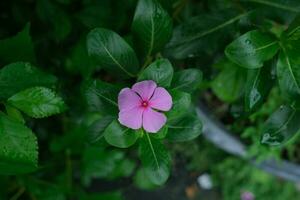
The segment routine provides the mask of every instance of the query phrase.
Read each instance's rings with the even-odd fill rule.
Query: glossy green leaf
[[[169,40],[172,34],[172,21],[170,17],[166,11],[162,7],[157,0],[139,0],[135,13],[132,26],[132,30],[139,42],[139,44],[146,55],[148,56],[162,49]]]
[[[170,62],[166,59],[161,59],[157,60],[148,66],[139,76],[138,80],[152,80],[156,82],[159,86],[165,87],[169,87],[171,84],[171,83],[173,76],[173,68]]]
[[[168,120],[168,121],[172,121],[182,117],[183,116],[188,112],[191,104],[191,95],[188,93],[183,92],[176,90],[174,90],[170,92],[170,93],[172,97],[173,104],[171,110],[166,113]]]
[[[96,28],[89,33],[87,37],[87,47],[89,56],[94,60],[96,64],[100,65],[103,68],[110,72],[114,75],[125,77],[133,77],[137,74],[139,67],[138,61],[135,53],[133,49],[128,45],[124,39],[114,32],[106,29],[100,28]]]
[[[30,87],[39,86],[51,87],[56,83],[57,79],[53,76],[45,73],[33,66],[28,63],[20,62],[16,62],[18,63],[13,63],[6,66],[0,70],[0,99],[5,99],[10,97],[16,93],[21,91]]]
[[[145,133],[141,139],[140,141],[139,156],[142,162],[143,167],[145,171],[146,176],[150,179],[151,182],[157,185],[161,185],[165,183],[167,180],[170,174],[170,156],[168,152],[165,148],[161,141],[156,139],[152,138],[149,133]]]
[[[110,145],[121,148],[127,148],[133,145],[136,141],[139,136],[138,132],[132,129],[120,125],[118,121],[115,120],[105,129],[104,134],[105,139]]]
[[[172,89],[177,89],[186,92],[190,93],[196,90],[202,81],[202,78],[203,76],[201,71],[197,69],[186,69],[175,73],[172,83]]]
[[[225,52],[226,55],[230,60],[239,65],[246,68],[253,69],[262,67],[264,62],[270,59],[277,53],[278,47],[278,43],[275,38],[268,34],[255,30],[246,33],[235,40],[230,44],[226,47]]]
[[[299,56],[300,46],[300,42],[298,41],[294,41],[290,44],[288,44],[284,46],[282,46],[282,49],[279,55],[277,66],[277,75],[279,83],[280,88],[283,94],[289,98],[298,98],[300,95],[300,61]]]
[[[249,69],[247,72],[247,79],[245,87],[245,109],[248,111],[252,111],[256,109],[261,105],[262,105],[264,101],[269,93],[271,89],[273,81],[270,69],[271,70],[269,66],[264,66],[263,68],[255,69]]]
[[[82,88],[82,91],[89,110],[97,112],[102,112],[110,114],[110,115],[115,114],[118,112],[118,102],[117,104],[118,94],[121,89],[109,83],[104,82],[99,80],[90,80],[86,82],[85,82]]]
[[[290,139],[299,131],[300,127],[299,118],[300,120],[300,112],[296,110],[290,106],[283,105],[271,115],[265,123],[264,123],[262,132],[261,143],[273,146],[283,145],[284,144]]]
[[[28,173],[34,171],[37,167],[38,153],[37,148],[38,150],[37,140],[35,136],[30,129],[26,127],[22,124],[11,118],[7,116],[0,112],[0,138],[1,136],[0,145],[0,174],[8,174],[12,175],[17,174]]]
[[[46,117],[63,112],[65,110],[65,106],[64,102],[61,97],[58,96],[50,89],[42,87],[34,87],[22,91],[14,95],[8,99],[8,103],[13,106],[17,108],[25,113],[29,116],[36,118],[41,118]]]
[[[190,114],[179,120],[178,121],[167,125],[169,130],[168,129],[167,139],[174,142],[182,142],[192,140],[199,136],[202,132],[202,123],[196,114]]]
[[[226,102],[233,102],[237,100],[241,96],[244,91],[245,84],[246,78],[246,70],[229,61],[225,60],[218,63],[217,64],[222,70],[213,81],[211,84],[213,92],[217,95],[218,98]]]
[[[0,41],[0,60],[6,63],[15,62],[20,61],[35,62],[36,58],[35,57],[34,47],[30,36],[30,24],[27,24],[23,30],[16,35],[12,37],[1,40]]]

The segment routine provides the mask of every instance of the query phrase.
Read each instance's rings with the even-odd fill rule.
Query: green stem
[[[15,195],[10,198],[10,200],[15,200],[19,199],[19,198],[25,191],[25,187],[24,186],[20,187],[20,188]]]
[[[248,0],[248,1],[261,4],[277,8],[284,10],[288,10],[287,11],[299,13],[300,12],[298,8],[295,8],[280,4],[277,3],[264,0]]]

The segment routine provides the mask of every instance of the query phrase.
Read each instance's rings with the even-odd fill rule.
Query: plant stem
[[[19,198],[25,191],[25,187],[24,186],[20,187],[20,188],[15,195],[10,198],[10,200],[15,200],[19,199]]]

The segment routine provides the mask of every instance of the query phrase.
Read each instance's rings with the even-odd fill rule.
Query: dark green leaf
[[[299,118],[300,120],[300,112],[289,106],[287,106],[283,105],[270,116],[268,120],[264,123],[262,133],[261,143],[266,144],[273,146],[283,145],[284,144],[290,139],[299,131],[300,127]]]
[[[202,131],[202,124],[200,120],[197,116],[196,114],[190,114],[179,120],[175,123],[168,125],[168,129],[169,129],[167,136],[167,139],[171,141],[178,142],[188,141],[194,139],[200,135]]]
[[[0,99],[5,99],[10,97],[16,93],[21,91],[30,87],[39,86],[51,87],[56,83],[57,79],[53,76],[45,73],[36,68],[29,64],[30,63],[16,62],[18,63],[13,63],[6,66],[0,70]]]
[[[239,98],[242,94],[243,93],[246,79],[246,70],[229,61],[225,60],[218,63],[216,64],[222,68],[222,70],[218,75],[213,81],[211,87],[212,85],[212,89],[219,99],[220,99],[226,102],[233,102]]]
[[[106,150],[102,147],[98,147],[90,146],[85,149],[85,150],[83,154],[82,167],[82,178],[85,185],[89,185],[90,182],[92,178],[105,178],[114,171],[117,166],[121,163],[125,156],[123,152],[115,150]]]
[[[300,38],[300,15],[296,16],[294,20],[291,23],[285,33],[285,35],[286,35],[288,39],[293,40],[299,40]]]
[[[25,123],[25,121],[23,117],[21,112],[17,109],[12,106],[8,105],[10,104],[5,104],[6,112],[8,116],[14,119],[23,124]]]
[[[203,54],[204,51],[209,53],[213,52],[222,45],[220,44],[224,43],[224,37],[227,37],[231,35],[230,31],[234,29],[234,25],[233,27],[232,24],[238,21],[247,15],[247,13],[238,15],[235,13],[220,13],[219,11],[216,13],[202,14],[195,17],[189,18],[184,22],[179,24],[174,30],[171,41],[166,45],[165,53],[170,56],[177,59],[184,59],[184,58],[197,56]]]
[[[255,69],[249,69],[247,73],[247,79],[245,87],[245,109],[248,111],[252,111],[256,109],[263,103],[270,91],[273,82],[272,77],[269,66],[264,66],[263,68]]]
[[[110,125],[113,120],[113,117],[109,116],[104,116],[106,117],[102,117],[98,120],[97,120],[90,125],[87,132],[87,141],[90,143],[95,143],[97,142],[104,137],[104,132],[106,128]]]
[[[162,49],[169,40],[172,34],[172,21],[170,17],[166,11],[162,7],[157,0],[139,0],[135,13],[132,26],[132,30],[137,38],[142,49],[147,56],[148,56]]]
[[[170,93],[172,97],[173,104],[171,109],[170,111],[166,113],[168,120],[168,121],[172,121],[182,117],[183,116],[188,112],[191,104],[191,95],[188,93],[183,92],[175,90],[174,90],[170,92]]]
[[[50,116],[56,114],[60,113],[65,110],[65,106],[64,102],[61,97],[59,97],[50,89],[42,87],[34,87],[22,91],[14,95],[8,99],[8,103],[22,111],[28,115],[35,118],[41,118]]]
[[[99,80],[90,80],[84,83],[82,90],[87,104],[89,108],[89,110],[99,112],[103,112],[107,113],[111,115],[115,113],[117,113],[118,109],[117,98],[118,100],[118,94],[120,90],[120,89],[113,85]]]
[[[38,150],[37,140],[35,136],[30,129],[26,127],[22,124],[11,118],[7,116],[0,112],[0,138],[1,136],[0,145],[0,173],[3,174],[12,174],[10,175],[17,174],[28,173],[34,171],[37,167],[38,153],[37,148]]]
[[[161,185],[165,183],[167,180],[170,174],[170,168],[169,170],[170,162],[170,156],[169,154],[160,140],[155,139],[150,136],[149,133],[145,133],[141,139],[140,142],[139,156],[142,162],[142,164],[144,168],[146,176],[150,179],[151,182],[157,185]]]
[[[138,132],[132,129],[125,127],[121,125],[115,120],[105,129],[104,134],[105,139],[110,145],[121,148],[127,148],[133,145],[136,141],[139,136]]]
[[[87,45],[88,53],[96,63],[108,71],[115,75],[126,77],[133,77],[137,74],[139,67],[138,61],[135,53],[132,48],[128,45],[124,39],[114,32],[106,29],[100,28],[96,28],[89,33],[87,37]]]
[[[298,41],[293,41],[292,43],[285,46],[282,46],[282,49],[279,55],[277,66],[277,74],[280,88],[283,94],[289,98],[298,98],[300,94],[300,61],[299,56],[300,46],[300,42]]]
[[[30,24],[27,24],[23,30],[16,35],[12,37],[2,40],[0,40],[0,60],[1,60],[7,64],[7,63],[20,61],[35,62],[35,57],[34,48],[31,40],[30,33]]]
[[[98,68],[94,65],[93,65],[87,51],[86,46],[86,38],[81,38],[78,43],[73,46],[72,49],[70,56],[66,59],[66,63],[65,64],[67,69],[71,72],[80,73],[82,76],[87,77],[88,77]]]
[[[238,38],[226,47],[225,53],[228,58],[235,63],[241,66],[246,68],[253,69],[262,67],[264,62],[270,59],[277,53],[278,47],[278,43],[275,38],[268,34],[255,30],[246,33]]]
[[[200,84],[202,81],[202,76],[203,76],[201,71],[197,69],[186,69],[175,73],[172,83],[172,88],[174,89],[178,89],[182,91],[191,93],[192,92],[197,89],[197,88]]]
[[[139,81],[142,80],[152,80],[156,82],[159,86],[165,87],[169,87],[171,83],[173,76],[173,68],[170,62],[166,59],[160,59],[158,60],[157,60],[148,66],[140,75],[138,79]]]

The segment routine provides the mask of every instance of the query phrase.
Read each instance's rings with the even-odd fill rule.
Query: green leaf
[[[190,114],[179,120],[178,119],[176,123],[169,124],[168,127],[169,130],[166,138],[171,141],[176,142],[182,142],[192,140],[199,136],[201,134],[202,130],[202,124],[200,120],[197,116],[196,114]]]
[[[46,117],[63,112],[65,109],[65,105],[61,97],[59,97],[50,89],[42,87],[34,87],[22,91],[14,95],[8,99],[8,103],[22,111],[28,115],[35,118],[41,118]]]
[[[153,189],[157,187],[157,185],[156,185],[150,181],[146,174],[144,169],[143,168],[139,168],[136,173],[134,177],[134,182],[135,186],[141,189]]]
[[[20,61],[35,62],[36,58],[35,57],[34,48],[30,35],[30,24],[28,23],[23,30],[16,35],[12,37],[1,40],[0,41],[0,60],[4,62],[5,63],[15,62]]]
[[[201,82],[202,82],[202,78],[203,76],[201,71],[197,69],[186,69],[175,73],[172,83],[172,87],[173,89],[177,89],[182,91],[190,93],[197,89]]]
[[[128,45],[124,39],[114,32],[106,29],[100,28],[96,28],[89,33],[87,37],[87,47],[89,56],[91,56],[95,63],[99,65],[114,75],[125,77],[133,77],[137,74],[139,67],[138,61],[135,53],[132,48]]]
[[[38,150],[37,140],[35,136],[30,129],[26,127],[22,124],[11,118],[7,116],[0,112],[0,139],[1,137],[0,144],[0,174],[7,174],[12,175],[17,174],[28,173],[34,171],[37,167],[38,153],[37,148]]]
[[[163,126],[157,133],[153,134],[152,135],[153,138],[158,139],[164,139],[166,136],[168,132],[168,127],[167,126]]]
[[[23,124],[25,123],[25,121],[23,117],[21,112],[17,109],[12,106],[8,105],[10,104],[5,104],[5,107],[7,115],[12,118]]]
[[[106,117],[102,117],[98,120],[97,120],[91,124],[88,128],[87,135],[87,141],[90,143],[96,143],[104,137],[104,132],[106,128],[110,125],[113,120],[113,117],[109,116],[104,116]]]
[[[238,21],[247,16],[248,13],[239,14],[233,13],[232,15],[231,9],[228,13],[229,8],[224,12],[211,12],[208,14],[201,14],[194,17],[190,17],[185,21],[179,24],[174,30],[170,42],[167,44],[164,52],[168,55],[176,59],[182,59],[201,55],[205,52],[211,53],[216,51],[225,42],[224,38],[230,37],[231,32],[234,28],[233,23]]]
[[[222,68],[222,70],[213,81],[211,84],[212,89],[215,94],[216,94],[218,98],[226,102],[233,102],[237,100],[242,94],[243,93],[246,79],[246,70],[227,60],[224,60],[216,64],[218,66]]]
[[[157,185],[160,185],[164,184],[167,180],[170,174],[170,168],[169,170],[170,162],[170,156],[169,154],[160,140],[155,139],[151,137],[149,133],[145,133],[141,139],[140,141],[139,156],[142,162],[145,171],[145,175],[148,177],[151,182]]]
[[[40,86],[51,87],[56,83],[57,79],[53,76],[45,73],[33,66],[28,63],[20,62],[16,62],[18,63],[13,63],[6,66],[0,70],[0,99],[5,99],[10,97],[16,93],[27,88],[36,86]]]
[[[169,40],[172,34],[172,21],[170,17],[166,11],[162,7],[157,0],[139,0],[135,13],[132,26],[132,30],[139,42],[139,44],[144,53],[148,56],[162,49]]]
[[[300,45],[300,41],[294,41],[290,44],[285,45],[283,46],[282,44],[282,49],[279,55],[277,66],[277,75],[279,83],[280,88],[283,94],[289,98],[299,98],[300,92],[300,61],[299,57]]]
[[[101,147],[90,146],[85,149],[83,153],[82,164],[82,180],[86,186],[89,185],[90,182],[92,178],[105,178],[113,172],[117,166],[118,165],[123,161],[125,156],[123,152],[122,151],[114,150],[106,150],[102,147]]]
[[[94,65],[93,65],[87,51],[86,46],[86,38],[81,38],[78,43],[73,46],[71,52],[69,56],[66,60],[66,62],[65,64],[67,69],[71,72],[75,73],[79,73],[84,77],[88,77],[98,68]]]
[[[139,136],[138,132],[132,129],[125,127],[121,125],[115,120],[105,129],[104,134],[105,139],[110,145],[121,148],[127,148],[133,145],[136,141]]]
[[[275,38],[268,34],[255,30],[246,33],[238,38],[226,47],[225,52],[226,55],[230,60],[239,65],[246,68],[253,69],[262,67],[264,62],[270,59],[277,53],[278,47],[278,42]]]
[[[172,97],[173,104],[171,109],[170,111],[166,113],[168,121],[172,121],[182,117],[183,116],[188,112],[191,104],[191,95],[188,93],[183,92],[176,90],[172,90],[170,93]]]
[[[139,81],[144,80],[152,80],[156,82],[159,86],[165,87],[169,87],[171,83],[173,76],[173,68],[170,62],[166,59],[160,59],[158,60],[157,60],[148,66],[140,75],[138,79]]]
[[[83,86],[82,91],[89,109],[89,110],[97,112],[106,113],[112,115],[112,114],[116,114],[118,111],[118,102],[117,104],[118,94],[120,90],[121,89],[109,83],[104,82],[99,80],[90,80],[86,82],[85,82]]]
[[[263,104],[263,103],[270,91],[273,83],[272,77],[269,66],[265,66],[265,67],[257,69],[249,69],[247,73],[247,79],[245,87],[245,107],[246,111],[252,111],[256,109],[261,105]]]
[[[299,119],[300,117],[300,112],[296,110],[290,106],[283,105],[270,116],[263,126],[262,133],[261,143],[273,146],[283,145],[284,144],[290,139],[299,131],[300,127]]]
[[[299,40],[300,38],[300,15],[297,15],[293,21],[291,23],[288,28],[285,32],[284,35],[290,40]]]

